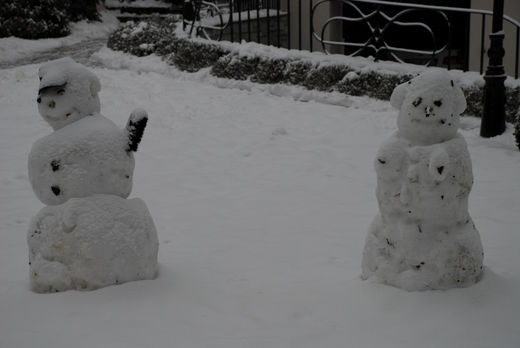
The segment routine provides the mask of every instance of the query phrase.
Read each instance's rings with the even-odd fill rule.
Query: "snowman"
[[[147,120],[147,113],[139,108],[132,112],[125,128],[121,129],[100,113],[99,93],[101,86],[97,77],[85,67],[69,58],[64,58],[41,65],[39,72],[40,83],[37,101],[39,113],[55,131],[34,143],[29,155],[28,166],[31,185],[36,195],[46,206],[32,219],[28,232],[29,259],[32,290],[39,292],[54,292],[72,289],[89,290],[134,280],[151,279],[156,277],[158,244],[155,226],[145,203],[139,198],[127,199],[131,191],[135,164],[133,154],[138,148]]]
[[[466,107],[466,100],[461,90],[446,71],[432,69],[395,88],[389,102],[400,111],[397,120],[398,130],[383,143],[376,156],[375,165],[377,176],[376,194],[380,212],[374,219],[367,235],[362,262],[362,278],[367,279],[372,277],[381,282],[411,291],[417,290],[440,289],[470,286],[481,278],[483,270],[483,250],[479,234],[468,212],[468,198],[473,182],[472,165],[465,140],[458,131],[460,115]]]

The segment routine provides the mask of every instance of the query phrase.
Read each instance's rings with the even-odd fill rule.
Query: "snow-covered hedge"
[[[364,58],[352,58],[338,55],[328,56],[318,52],[313,53],[270,47],[253,43],[242,44],[225,42],[211,42],[200,39],[190,39],[182,31],[173,17],[165,19],[156,18],[146,22],[127,22],[110,37],[108,47],[141,56],[153,53],[163,57],[169,63],[189,72],[194,72],[207,67],[211,67],[211,74],[219,77],[242,80],[249,79],[254,82],[265,83],[282,83],[299,85],[323,91],[336,91],[357,96],[364,95],[388,101],[395,86],[408,80],[427,68],[423,67],[389,62],[377,62]],[[460,82],[468,103],[466,114],[481,116],[483,108],[483,78],[476,73],[472,72],[450,71]],[[514,122],[520,107],[520,82],[506,83],[506,117],[509,122]]]
[[[99,0],[3,0],[0,3],[0,37],[5,37],[14,36],[27,39],[34,39],[56,37],[61,37],[69,34],[69,22],[74,22],[84,19],[95,20],[100,19],[96,7]]]

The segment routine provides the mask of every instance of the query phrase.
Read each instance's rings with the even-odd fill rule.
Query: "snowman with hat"
[[[157,275],[158,237],[152,218],[144,201],[138,198],[126,199],[131,193],[135,163],[133,153],[137,150],[147,122],[147,115],[144,110],[136,109],[131,114],[125,128],[120,128],[101,114],[98,94],[101,88],[98,78],[85,67],[69,58],[63,58],[42,65],[39,70],[40,83],[37,100],[39,113],[54,131],[34,143],[29,154],[28,165],[30,183],[38,199],[46,205],[32,220],[27,235],[29,254],[31,288],[37,292],[55,292],[73,289],[90,290],[135,280],[152,279]]]

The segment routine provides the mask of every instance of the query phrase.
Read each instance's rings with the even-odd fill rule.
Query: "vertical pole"
[[[251,0],[248,0],[247,7],[247,20],[248,36],[248,40],[250,43],[251,39]]]
[[[309,51],[312,52],[313,50],[313,12],[312,8],[313,8],[312,0],[309,0],[309,36],[310,40],[309,47]]]
[[[230,34],[230,41],[233,42],[234,40],[234,32],[233,13],[234,10],[233,5],[233,0],[229,0],[229,16]]]
[[[448,64],[447,69],[450,70],[451,70],[452,58],[452,40],[453,40],[452,36],[451,23],[453,22],[453,18],[450,12],[448,15],[448,31],[449,29],[448,38]]]
[[[281,39],[280,30],[281,32],[280,23],[280,0],[276,0],[277,7],[276,10],[277,20],[276,24],[277,30],[277,46],[279,49],[281,45],[280,41]]]
[[[504,82],[506,78],[503,62],[503,57],[505,53],[503,46],[504,35],[503,28],[503,18],[504,0],[494,0],[493,5],[493,15],[492,32],[490,35],[490,48],[488,51],[489,63],[484,77],[485,81],[484,92],[484,107],[480,131],[480,135],[487,138],[496,136],[502,134],[505,130],[505,89]]]
[[[287,29],[288,35],[288,41],[287,48],[290,49],[291,49],[291,4],[290,0],[287,0],[287,13],[288,31]]]
[[[485,14],[482,14],[482,22],[481,39],[481,43],[480,62],[480,74],[483,74],[484,61],[485,51],[485,46],[484,48],[485,42],[484,41],[485,36],[486,16]]]
[[[261,35],[260,37],[261,31],[260,12],[260,1],[262,0],[257,0],[256,3],[256,14],[257,32],[257,42],[260,43],[261,43]]]
[[[301,50],[302,50],[302,0],[299,0],[298,11],[298,22],[299,26],[298,35],[298,49]]]
[[[267,45],[269,45],[271,44],[271,40],[270,33],[271,35],[270,24],[270,4],[267,0],[266,13],[267,31]]]
[[[242,1],[240,0],[238,0],[237,10],[238,12],[238,24],[239,38],[238,42],[241,43],[242,41]]]
[[[515,64],[515,79],[519,78],[518,77],[518,63],[520,51],[520,27],[516,27],[516,45]]]

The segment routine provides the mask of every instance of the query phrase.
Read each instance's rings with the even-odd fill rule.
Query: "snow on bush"
[[[390,100],[392,105],[399,110],[397,121],[398,131],[382,144],[376,156],[375,165],[377,176],[376,194],[380,211],[374,220],[367,235],[362,264],[363,279],[374,278],[381,282],[411,291],[416,290],[441,289],[470,286],[480,280],[483,270],[483,250],[479,234],[468,212],[468,198],[473,182],[471,159],[464,139],[458,131],[460,115],[467,106],[462,91],[445,71],[430,70],[395,88]]]
[[[145,56],[153,53],[157,53],[161,55],[165,55],[173,51],[172,45],[176,40],[174,33],[176,26],[174,17],[168,16],[164,17],[155,17],[146,22],[137,22],[129,21],[121,25],[119,29],[114,32],[109,38],[107,44],[110,48],[132,54],[138,56]]]

